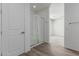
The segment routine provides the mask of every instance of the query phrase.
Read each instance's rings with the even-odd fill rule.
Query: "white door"
[[[0,6],[0,57],[1,55],[1,12],[2,14],[1,9],[1,3]]]
[[[3,45],[3,55],[12,55],[12,56],[16,55],[20,55],[20,54],[24,53],[24,12],[25,14],[24,9],[24,4],[20,3],[3,3],[2,6],[2,22],[3,26],[2,24],[3,28],[2,26],[3,30],[3,36],[2,34],[3,38],[2,36],[3,39],[3,43],[2,41]]]
[[[70,49],[79,51],[79,2],[78,4],[72,3],[70,4],[65,4],[65,47]]]

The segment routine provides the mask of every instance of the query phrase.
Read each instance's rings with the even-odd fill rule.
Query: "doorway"
[[[52,48],[56,51],[58,49],[60,49],[60,51],[64,48],[64,3],[54,3],[50,5],[49,12],[50,17],[49,22],[49,43]],[[63,48],[61,48],[62,46]],[[56,48],[56,49],[55,50],[55,48]],[[58,52],[57,51],[57,53],[58,53]]]
[[[31,6],[31,17],[32,15],[31,22],[31,26],[32,24],[31,29],[32,29],[31,32],[31,37],[32,35],[31,40],[31,47],[34,47],[43,43],[49,40],[47,39],[49,38],[48,35],[48,24],[49,26],[48,22],[49,16],[48,18],[49,14],[49,5],[51,4],[45,3],[32,3]]]
[[[32,39],[31,44],[32,42],[31,47],[34,47],[44,42],[44,28],[43,30],[44,26],[44,17],[42,17],[38,15],[33,15],[33,23],[32,27],[33,25],[32,36],[33,34]]]

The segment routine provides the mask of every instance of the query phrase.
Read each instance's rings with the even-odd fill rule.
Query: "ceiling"
[[[52,3],[50,6],[50,10],[49,8],[50,12],[49,10],[50,18],[52,19],[61,18],[59,17],[64,17],[64,3]]]
[[[39,11],[48,7],[49,7],[50,4],[48,3],[31,3],[31,8],[32,6],[33,11]],[[36,8],[33,8],[33,6],[36,6]]]
[[[57,18],[64,17],[64,3],[51,3],[53,4],[47,3],[31,3],[31,6],[32,10],[36,12],[37,11],[43,10],[44,9],[50,6],[49,10],[49,14],[51,19],[56,19]],[[33,8],[33,6],[36,6],[36,8]]]

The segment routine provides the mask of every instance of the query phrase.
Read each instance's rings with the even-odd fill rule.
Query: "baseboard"
[[[31,48],[35,47],[45,42],[42,42],[37,44],[32,46]]]
[[[59,35],[51,35],[54,36],[63,37],[65,36]]]
[[[78,54],[79,54],[79,51],[72,49],[68,48],[64,48],[66,49]]]
[[[30,52],[28,51],[31,51],[31,47],[30,47],[26,49],[25,48],[24,53]]]

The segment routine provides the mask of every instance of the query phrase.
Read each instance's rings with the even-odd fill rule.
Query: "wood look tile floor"
[[[31,49],[32,50],[27,53],[24,53],[19,56],[78,56],[79,54],[79,52],[74,51],[69,49],[64,48],[64,38],[63,37],[53,36],[55,37],[50,37],[50,39],[49,43],[44,43],[35,47]]]

